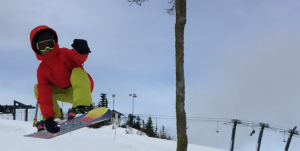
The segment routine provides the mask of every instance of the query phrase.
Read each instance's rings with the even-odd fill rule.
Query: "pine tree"
[[[142,129],[141,128],[141,124],[140,120],[141,120],[139,116],[138,115],[135,121],[134,120],[133,128],[137,129],[138,130]]]
[[[134,123],[134,116],[131,114],[128,115],[127,125],[131,127],[133,127]]]
[[[147,128],[146,127],[146,125],[143,119],[142,122],[143,129]]]
[[[155,131],[155,137],[158,138],[159,138],[157,125],[156,125],[155,129],[154,133]]]
[[[155,134],[153,128],[153,124],[151,116],[148,118],[147,124],[146,122],[146,126],[145,133],[150,137],[155,137]]]
[[[101,98],[98,104],[98,107],[106,107],[107,109],[108,104],[107,97],[106,99],[106,94],[102,93],[101,94],[100,96]]]
[[[142,120],[142,126],[141,124],[142,128],[141,128],[144,133],[145,131],[146,126],[144,120]]]
[[[160,131],[160,138],[163,139],[167,139],[165,127],[162,125],[162,127]]]

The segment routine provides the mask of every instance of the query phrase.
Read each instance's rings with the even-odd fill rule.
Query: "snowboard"
[[[97,108],[88,112],[68,121],[63,122],[59,124],[60,126],[60,132],[53,134],[49,132],[45,131],[35,132],[31,134],[25,135],[23,136],[25,137],[29,137],[45,139],[51,139],[58,136],[74,131],[78,129],[92,125],[109,119],[110,118],[111,118],[112,113],[110,109],[106,108]]]

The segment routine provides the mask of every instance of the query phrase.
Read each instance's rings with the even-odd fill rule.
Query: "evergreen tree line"
[[[147,136],[152,137],[163,139],[172,140],[171,136],[168,133],[163,125],[162,126],[158,132],[158,128],[153,126],[153,122],[151,116],[148,118],[146,124],[145,121],[138,116],[135,116],[131,114],[129,114],[126,122],[125,121],[125,125],[122,125],[122,127],[126,128],[126,125],[145,133]],[[98,105],[94,105],[95,108],[102,107],[108,107],[108,101],[105,93],[101,93],[100,96],[100,101],[96,104]],[[99,128],[101,126],[96,126],[95,124],[95,128]]]
[[[145,121],[138,116],[135,116],[131,114],[129,114],[127,120],[124,125],[121,126],[125,128],[126,126],[127,125],[131,127],[140,131],[144,132],[147,136],[152,137],[163,139],[172,140],[172,137],[168,133],[163,125],[162,126],[158,132],[158,129],[156,125],[154,128],[153,123],[151,116],[148,118],[146,124]]]

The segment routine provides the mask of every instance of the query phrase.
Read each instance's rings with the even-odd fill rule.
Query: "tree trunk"
[[[176,115],[177,121],[176,119],[177,129],[177,151],[187,151],[187,146],[188,144],[186,130],[186,123],[185,102],[185,89],[184,68],[184,32],[186,21],[186,0],[176,0],[175,3],[176,16],[175,33],[175,43],[176,55],[175,53],[176,59]]]

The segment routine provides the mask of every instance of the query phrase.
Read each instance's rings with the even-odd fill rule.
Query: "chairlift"
[[[216,133],[219,133],[218,126],[218,120],[217,122],[217,128]]]
[[[251,133],[250,134],[251,137],[254,133],[255,135],[254,123],[252,123],[252,127],[253,129]]]

